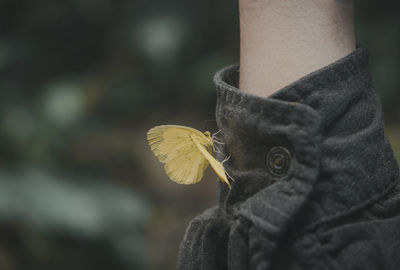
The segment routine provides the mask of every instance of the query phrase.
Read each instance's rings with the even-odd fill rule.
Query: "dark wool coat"
[[[384,133],[382,110],[369,70],[367,49],[358,46],[356,50],[347,56],[290,84],[268,98],[261,98],[241,92],[238,88],[239,69],[237,65],[227,67],[216,73],[214,79],[218,97],[216,114],[217,122],[225,142],[224,152],[232,156],[225,164],[226,170],[235,180],[230,191],[225,184],[220,184],[220,198],[219,205],[204,212],[190,223],[180,249],[178,266],[180,270],[288,269],[322,269],[353,270],[360,269],[400,270],[400,197],[399,170],[390,145]]]

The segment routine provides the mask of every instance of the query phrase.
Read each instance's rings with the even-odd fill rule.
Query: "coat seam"
[[[392,182],[386,189],[372,197],[372,198],[354,206],[349,208],[346,210],[332,215],[326,216],[314,222],[307,226],[304,230],[299,233],[300,236],[316,230],[316,228],[322,225],[335,220],[336,219],[343,217],[352,213],[363,209],[372,204],[378,201],[393,189],[398,183],[399,179],[397,177],[394,181],[393,179]]]

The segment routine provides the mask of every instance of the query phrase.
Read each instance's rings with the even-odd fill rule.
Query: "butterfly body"
[[[150,129],[147,134],[147,138],[152,151],[159,160],[164,164],[165,170],[170,179],[179,184],[193,184],[199,182],[202,178],[209,163],[213,169],[221,180],[226,183],[230,188],[230,184],[227,179],[223,165],[212,156],[213,142],[210,132],[202,132],[192,128],[178,125],[161,125]]]

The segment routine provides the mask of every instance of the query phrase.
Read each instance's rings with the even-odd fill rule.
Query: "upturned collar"
[[[382,109],[369,71],[368,52],[364,47],[358,46],[356,50],[347,56],[292,83],[267,98],[263,98],[245,93],[238,89],[239,75],[239,65],[233,65],[218,71],[214,78],[217,94],[216,118],[224,140],[224,153],[231,156],[225,167],[234,180],[231,191],[223,185],[220,186],[220,208],[230,214],[244,216],[263,229],[273,230],[286,224],[305,205],[303,221],[310,226],[322,220],[358,209],[383,196],[394,184],[398,177],[398,167],[389,143],[384,133]]]

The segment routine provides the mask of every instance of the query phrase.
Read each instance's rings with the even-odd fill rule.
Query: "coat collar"
[[[230,213],[245,216],[258,226],[272,230],[286,224],[304,205],[310,209],[305,212],[303,220],[306,226],[310,226],[330,217],[355,210],[381,197],[398,179],[398,167],[389,143],[384,133],[382,109],[369,71],[368,54],[365,48],[358,46],[356,50],[347,56],[288,85],[266,99],[244,93],[238,89],[239,73],[239,65],[233,65],[225,68],[216,73],[214,80],[218,97],[216,115],[218,125],[222,131],[225,142],[224,151],[232,156],[225,165],[228,172],[235,180],[232,184],[232,191],[221,185],[220,200],[221,209]],[[270,151],[279,145],[290,152],[290,164],[287,171],[279,177],[273,174],[267,164]]]

